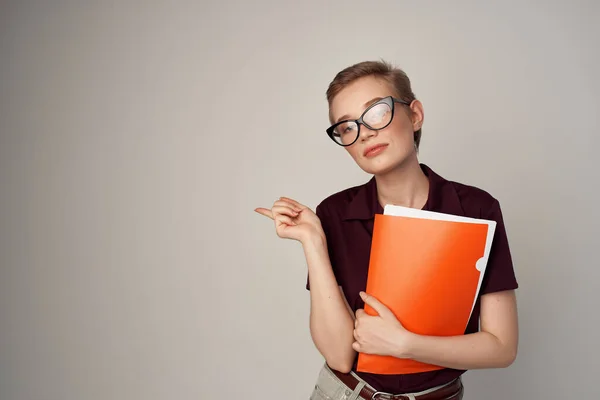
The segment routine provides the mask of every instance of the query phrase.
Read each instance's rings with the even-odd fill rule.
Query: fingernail
[[[366,296],[366,294],[362,291],[359,292],[360,297],[364,300]]]

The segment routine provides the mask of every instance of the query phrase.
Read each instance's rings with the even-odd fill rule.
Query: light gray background
[[[517,362],[507,370],[471,371],[466,375],[466,400],[598,398],[598,278],[598,164],[600,88],[598,1],[531,2],[336,1],[262,2],[131,2],[3,1],[0,10],[0,396],[1,400],[74,399],[307,399],[322,362],[309,337],[305,263],[299,243],[277,239],[271,221],[252,211],[285,194],[313,207],[326,195],[369,179],[323,132],[328,124],[324,91],[336,72],[354,62],[382,57],[406,69],[426,110],[421,159],[444,177],[485,188],[502,203],[519,282],[520,350]]]

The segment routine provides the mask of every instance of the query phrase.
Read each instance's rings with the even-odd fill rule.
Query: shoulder
[[[499,206],[498,200],[485,188],[476,186],[467,182],[456,180],[446,179],[444,176],[437,173],[425,164],[421,164],[422,168],[428,177],[430,185],[429,201],[434,210],[454,214],[475,218],[485,218],[491,215]]]
[[[316,212],[320,217],[335,218],[339,219],[343,218],[344,213],[348,206],[356,197],[360,193],[366,189],[369,182],[350,187],[333,193],[324,198],[316,207]]]
[[[486,189],[462,182],[449,180],[445,183],[450,186],[453,192],[455,193],[466,216],[476,218],[490,218],[499,212],[500,207],[499,200]]]
[[[316,210],[320,213],[324,215],[331,215],[336,213],[340,213],[352,200],[363,185],[359,185],[348,188],[342,190],[329,195],[326,197],[317,205]]]

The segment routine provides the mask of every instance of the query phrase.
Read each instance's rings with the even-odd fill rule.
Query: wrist
[[[408,331],[401,328],[396,335],[395,342],[395,352],[394,356],[398,358],[407,359],[414,359],[415,357],[417,346],[418,348],[419,335]]]
[[[301,243],[305,248],[314,249],[320,249],[327,248],[327,242],[325,234],[322,230],[314,229],[316,230],[312,230],[301,239]]]

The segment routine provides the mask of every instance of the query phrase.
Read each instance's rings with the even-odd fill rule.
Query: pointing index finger
[[[271,219],[274,219],[273,215],[271,210],[265,208],[259,207],[260,208],[256,208],[255,211],[256,212],[267,217]]]

